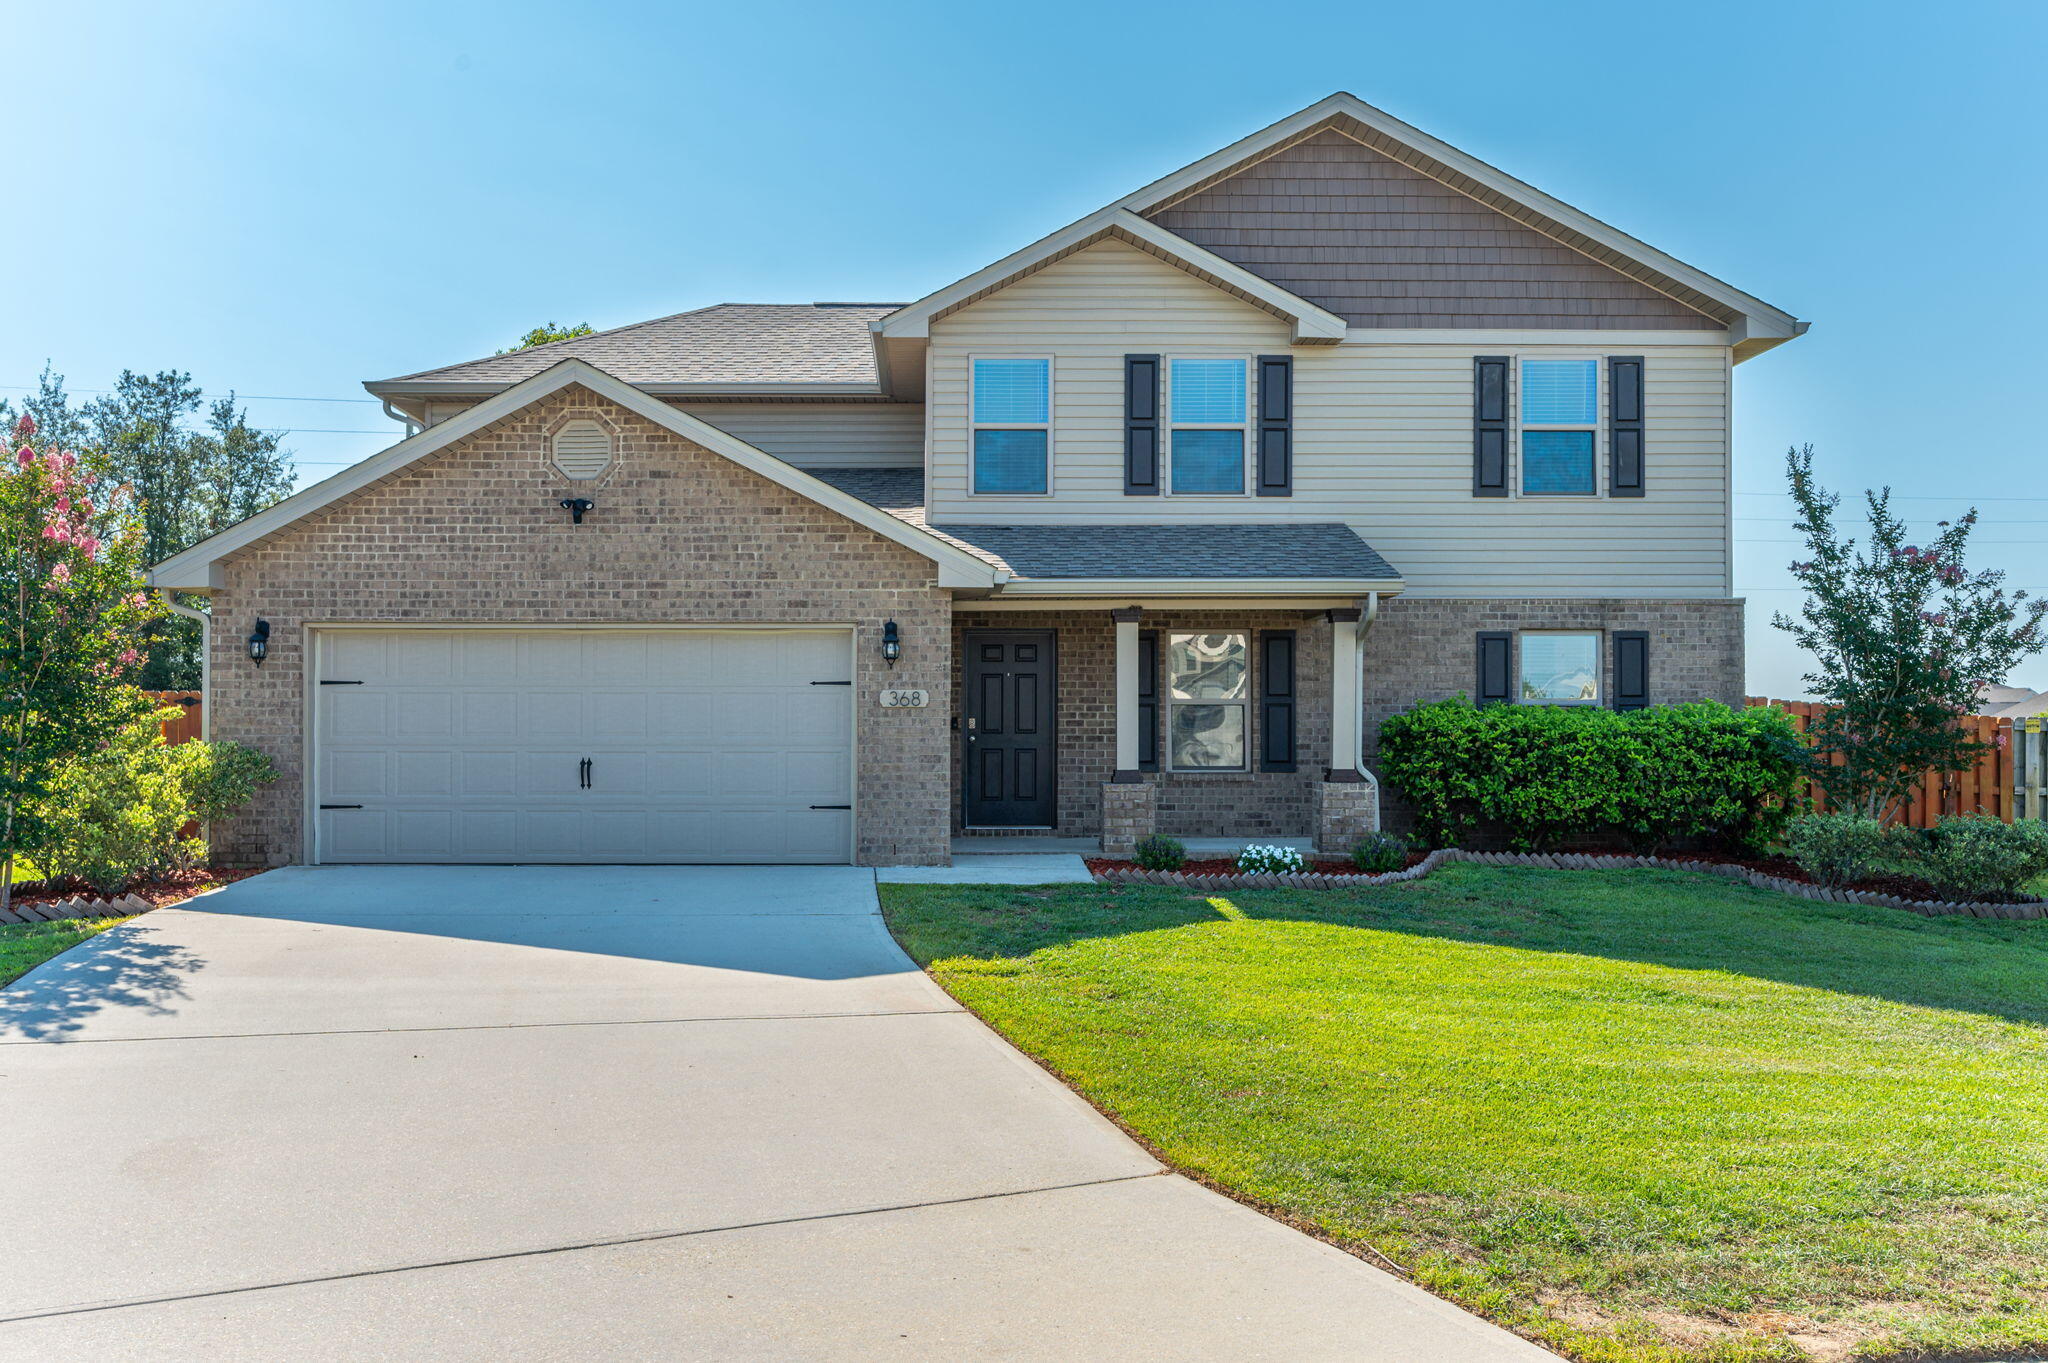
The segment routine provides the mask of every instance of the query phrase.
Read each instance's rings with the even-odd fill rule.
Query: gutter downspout
[[[1362,702],[1365,695],[1365,645],[1366,637],[1379,612],[1381,594],[1377,591],[1371,591],[1365,600],[1357,631],[1357,694],[1360,699],[1360,717],[1355,768],[1374,791],[1374,814],[1371,831],[1378,832],[1382,827],[1381,792],[1377,777],[1367,766],[1364,759],[1365,739],[1362,710]]]
[[[156,588],[158,595],[169,610],[178,615],[200,622],[202,644],[201,729],[201,740],[210,740],[213,714],[213,702],[211,683],[211,613],[177,603],[170,588]]]
[[[383,414],[389,418],[402,424],[405,430],[405,438],[409,439],[424,429],[423,425],[404,413],[394,409],[388,397],[381,400]]]

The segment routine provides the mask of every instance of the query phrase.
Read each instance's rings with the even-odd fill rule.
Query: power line
[[[369,398],[343,398],[252,394],[234,393],[235,400],[287,401],[333,403],[355,403],[378,406],[378,400]],[[119,390],[72,388],[67,386],[65,391],[83,394],[105,395]],[[0,389],[12,391],[40,391],[39,386],[31,385],[0,385]]]

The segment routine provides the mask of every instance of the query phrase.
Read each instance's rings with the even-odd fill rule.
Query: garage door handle
[[[814,810],[851,810],[850,804],[814,804],[809,807]]]
[[[320,810],[362,809],[364,806],[360,804],[334,804],[324,803],[319,805]]]
[[[591,789],[592,759],[584,758],[579,765],[579,783],[582,789]]]

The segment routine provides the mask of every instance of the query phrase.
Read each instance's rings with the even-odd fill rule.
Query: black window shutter
[[[1608,360],[1610,403],[1610,463],[1609,494],[1616,497],[1643,497],[1645,487],[1643,358],[1639,356],[1609,356]]]
[[[1157,495],[1160,491],[1160,357],[1156,355],[1125,355],[1125,495]]]
[[[1645,709],[1649,704],[1648,632],[1644,631],[1616,631],[1610,635],[1614,653],[1613,709],[1624,711]]]
[[[1158,631],[1140,631],[1138,638],[1138,685],[1139,771],[1159,771]]]
[[[1474,497],[1506,497],[1508,493],[1507,457],[1509,422],[1509,357],[1479,356],[1474,359],[1474,472],[1473,493]]]
[[[1296,746],[1296,649],[1297,635],[1295,631],[1263,631],[1258,635],[1260,668],[1260,769],[1266,771],[1293,771],[1297,769]]]
[[[1512,670],[1512,634],[1508,632],[1480,632],[1477,636],[1477,683],[1475,689],[1475,703],[1480,705],[1513,701]]]
[[[1269,356],[1258,357],[1257,496],[1292,496],[1292,356]]]

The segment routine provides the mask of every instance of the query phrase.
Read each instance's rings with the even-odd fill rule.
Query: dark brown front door
[[[1053,631],[971,631],[965,638],[963,723],[964,823],[971,827],[1050,827],[1055,823],[1056,683]]]

